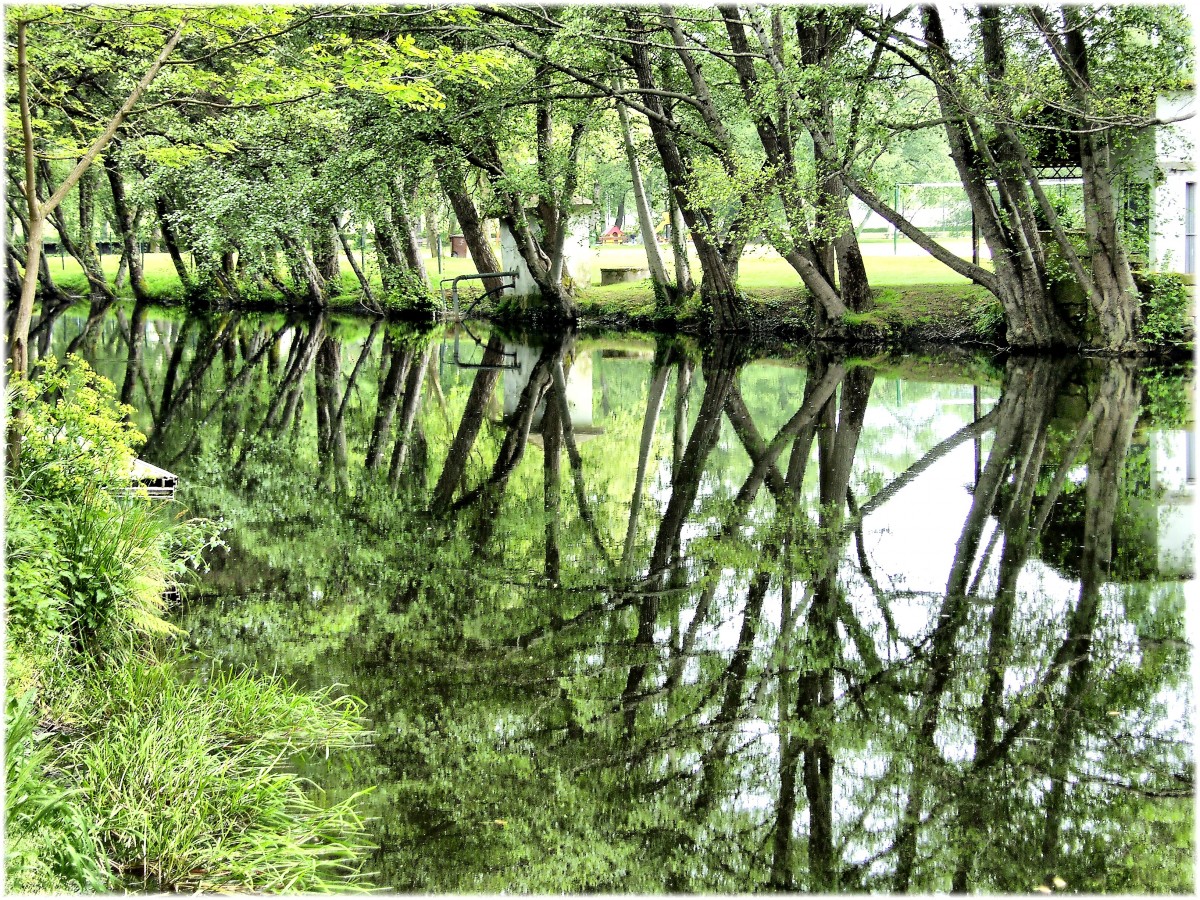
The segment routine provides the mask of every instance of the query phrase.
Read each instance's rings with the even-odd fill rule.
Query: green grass
[[[78,791],[64,788],[53,774],[50,750],[37,732],[38,720],[31,690],[19,695],[10,692],[5,716],[5,886],[11,893],[100,891],[106,887],[105,874],[101,867],[100,854],[91,836],[87,821],[77,802]]]
[[[6,759],[7,885],[23,892],[142,889],[300,892],[356,888],[367,844],[355,797],[330,806],[287,765],[294,754],[356,746],[364,739],[361,702],[326,691],[307,695],[274,678],[218,672],[198,679],[183,658],[165,649],[161,635],[179,631],[166,623],[164,590],[178,583],[217,539],[214,525],[170,517],[171,508],[113,488],[128,485],[127,463],[140,436],[126,425],[112,385],[74,357],[60,370],[48,359],[6,399],[23,412],[21,469],[7,472],[6,685],[8,692]]]
[[[890,238],[864,241],[864,262],[877,300],[875,309],[848,317],[847,324],[872,339],[886,339],[913,328],[942,339],[979,337],[990,332],[996,313],[981,288],[904,240],[894,249]],[[645,249],[639,245],[604,245],[592,248],[591,281],[579,297],[580,311],[587,317],[615,323],[632,322],[645,326],[664,319],[685,326],[701,319],[704,311],[695,297],[683,308],[664,313],[657,309],[650,280],[600,286],[602,268],[645,268]],[[739,268],[739,284],[764,328],[804,328],[809,308],[808,295],[795,271],[772,249],[751,248],[743,255]],[[167,254],[148,254],[145,258],[146,281],[153,297],[164,303],[178,302],[183,294]],[[476,272],[471,259],[443,256],[439,274],[438,262],[426,253],[425,259],[433,294],[442,295],[452,277]],[[333,308],[360,309],[361,288],[343,255],[341,271],[342,286],[329,302]],[[87,286],[78,266],[69,258],[63,266],[54,256],[51,268],[57,282],[71,291],[84,292]],[[372,255],[366,254],[365,265],[377,297],[383,293]],[[970,242],[959,238],[946,244],[963,258],[970,258]],[[477,281],[461,285],[464,301],[477,297],[482,288]],[[102,262],[110,278],[115,274],[119,258],[107,255]],[[693,278],[700,276],[699,261],[691,255]],[[674,267],[669,247],[662,247],[669,269]],[[263,298],[268,302],[283,300],[269,295]]]
[[[912,246],[901,242],[901,255],[889,255],[890,244],[871,243],[872,253],[864,258],[872,285],[876,287],[939,284],[968,284],[967,280],[926,254],[913,254]],[[623,298],[648,292],[647,284],[636,282],[600,287],[600,269],[606,268],[646,267],[645,249],[639,245],[605,245],[593,248],[593,269],[587,292],[588,296]],[[752,249],[744,255],[740,266],[739,283],[743,290],[750,292],[799,289],[800,281],[793,269],[772,250]],[[145,277],[152,296],[166,300],[182,298],[182,290],[169,256],[165,253],[152,253],[144,256]],[[454,276],[475,273],[475,266],[469,258],[453,258],[443,254],[440,275],[437,262],[426,250],[425,260],[432,287],[436,293]],[[55,283],[66,290],[83,293],[88,289],[80,267],[72,258],[53,255],[48,260]],[[360,287],[343,254],[341,259],[344,294],[357,294]],[[119,260],[116,255],[106,255],[101,262],[111,282],[115,276]],[[371,254],[366,254],[365,263],[374,287],[379,288],[378,271]],[[693,276],[698,278],[701,271],[694,253],[691,257]],[[669,248],[663,248],[668,267],[672,266]],[[969,247],[953,244],[954,249],[969,254]],[[464,293],[470,293],[473,286],[463,285]]]
[[[298,776],[279,767],[278,761],[302,750],[356,746],[364,733],[357,722],[362,705],[353,700],[302,696],[279,681],[246,674],[221,675],[204,681],[182,678],[175,658],[162,663],[133,658],[90,679],[84,700],[98,714],[90,718],[88,730],[68,744],[60,763],[79,787],[84,813],[97,824],[109,865],[131,885],[138,880],[160,890],[303,892],[347,886],[343,878],[356,872],[356,860],[366,847],[365,830],[351,800],[324,807]]]

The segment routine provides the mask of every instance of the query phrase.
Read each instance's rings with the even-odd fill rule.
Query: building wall
[[[571,221],[564,247],[564,276],[569,278],[581,289],[589,285],[593,274],[594,254],[591,248],[587,219],[579,215]],[[529,270],[517,248],[515,240],[506,226],[501,222],[500,231],[501,263],[505,271],[516,271],[515,288],[504,291],[506,296],[529,297],[539,297],[540,292]]]
[[[1160,271],[1184,272],[1186,255],[1186,216],[1185,199],[1187,195],[1187,184],[1197,182],[1196,172],[1185,171],[1165,173],[1163,180],[1154,190],[1154,207],[1153,228],[1150,238],[1150,257],[1154,268]]]
[[[1153,267],[1162,271],[1185,272],[1186,210],[1187,183],[1196,183],[1197,175],[1194,164],[1195,144],[1195,126],[1192,118],[1160,126],[1155,129],[1155,164],[1158,183],[1154,189],[1149,254]],[[1194,92],[1161,96],[1157,101],[1156,116],[1166,122],[1195,112]]]

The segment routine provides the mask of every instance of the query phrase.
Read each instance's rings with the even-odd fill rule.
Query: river
[[[347,317],[226,312],[199,314],[126,306],[92,317],[73,309],[34,332],[36,354],[77,352],[113,381],[147,439],[142,458],[179,474],[181,508],[223,522],[227,547],[187,589],[175,613],[202,678],[209,667],[254,667],[313,689],[335,686],[364,700],[374,739],[363,751],[294,761],[332,799],[361,791],[377,848],[368,865],[374,883],[396,892],[740,892],[769,889],[822,891],[1179,891],[1192,889],[1192,698],[1185,600],[1193,595],[1191,367],[967,354],[849,356],[836,348],[764,348],[640,334],[509,334],[484,324],[429,331]]]

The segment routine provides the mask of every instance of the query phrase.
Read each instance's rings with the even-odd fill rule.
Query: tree
[[[1009,344],[1028,347],[1074,346],[1083,342],[1117,353],[1135,349],[1139,299],[1133,286],[1123,237],[1118,234],[1114,158],[1123,142],[1154,125],[1154,101],[1160,92],[1177,85],[1188,51],[1187,26],[1174,10],[1144,8],[1135,15],[1110,7],[1083,18],[1064,8],[1059,26],[1039,7],[1010,11],[984,6],[974,12],[971,43],[951,49],[940,13],[935,7],[921,7],[919,33],[908,33],[884,23],[863,23],[861,30],[929,82],[935,91],[950,153],[992,257],[994,272],[966,262],[936,243],[886,202],[857,174],[848,175],[846,184],[857,197],[942,262],[991,291],[1004,306]],[[1084,245],[1078,249],[1043,188],[1035,151],[1050,133],[1078,146],[1085,191],[1084,213],[1088,224]],[[1053,290],[1051,247],[1082,289],[1098,323],[1093,330],[1058,303]],[[1037,99],[1066,111],[1067,125],[1037,120],[1023,112]],[[1022,39],[1022,26],[1032,22],[1056,61],[1057,73],[1042,64],[1043,50]],[[1101,92],[1095,88],[1092,57],[1103,58],[1114,73]],[[1131,42],[1144,48],[1133,53]],[[1042,221],[1050,226],[1044,238]]]
[[[24,378],[28,365],[28,337],[34,302],[45,228],[49,217],[80,180],[107,145],[153,81],[182,38],[188,22],[186,17],[180,19],[156,57],[121,105],[54,193],[42,202],[36,194],[37,166],[30,95],[30,77],[27,44],[29,27],[42,19],[18,16],[15,23],[17,34],[17,74],[24,168],[24,180],[18,185],[25,197],[28,214],[27,255],[21,293],[10,339],[10,355],[13,377]],[[10,464],[17,468],[19,457],[19,438],[10,431]]]

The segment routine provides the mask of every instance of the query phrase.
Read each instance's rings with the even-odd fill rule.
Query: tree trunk
[[[692,278],[688,253],[687,228],[673,190],[668,186],[667,194],[670,213],[670,223],[671,241],[675,273],[675,281],[681,297],[690,296],[696,289]]]
[[[438,176],[458,222],[477,272],[501,272],[501,263],[497,260],[483,228],[483,224],[473,201],[466,191],[465,184],[461,170],[451,166],[446,159],[438,159]],[[483,279],[485,290],[499,293],[503,285],[503,280],[496,278]]]
[[[135,216],[127,201],[124,178],[116,158],[119,151],[119,143],[114,140],[111,146],[113,151],[104,155],[104,167],[107,174],[112,196],[116,223],[120,229],[130,287],[136,300],[145,301],[149,299],[143,271],[139,244],[136,232],[136,221]]]
[[[27,373],[29,331],[42,252],[45,220],[59,205],[115,134],[180,40],[187,20],[181,21],[154,62],[128,96],[116,113],[56,191],[43,203],[39,203],[36,194],[36,171],[31,108],[29,100],[29,79],[27,49],[27,31],[31,21],[21,18],[17,23],[17,72],[25,180],[29,219],[27,267],[10,344],[14,378],[24,378]],[[14,413],[9,431],[9,471],[16,471],[19,467],[21,437],[17,421],[19,416]]]
[[[1118,213],[1107,132],[1097,132],[1088,117],[1092,104],[1088,49],[1083,34],[1083,22],[1077,9],[1065,7],[1061,10],[1066,53],[1058,58],[1068,84],[1073,88],[1077,106],[1083,113],[1078,117],[1080,158],[1084,192],[1084,212],[1095,290],[1090,299],[1098,317],[1105,348],[1118,352],[1136,347],[1139,312],[1138,294],[1124,244],[1118,232]]]
[[[715,242],[707,223],[714,217],[711,210],[694,208],[686,192],[689,168],[665,112],[657,92],[649,51],[643,43],[630,46],[629,59],[644,97],[644,105],[654,114],[647,119],[669,185],[693,239],[702,271],[701,296],[711,307],[715,329],[720,330],[742,330],[746,324],[745,304],[737,289],[737,259],[723,254]],[[638,15],[627,11],[625,15],[628,30],[635,34],[643,29]]]
[[[371,303],[375,304],[375,298],[369,280],[355,259],[354,250],[347,236],[335,217],[330,221],[336,233],[344,254],[363,292],[363,297]]]
[[[89,286],[89,299],[94,304],[115,300],[115,296],[103,272],[95,240],[96,222],[96,197],[99,173],[93,168],[83,173],[78,184],[78,228],[76,237],[72,238],[60,206],[51,214],[64,245],[70,254],[79,262]],[[49,164],[42,160],[45,183],[49,189]]]
[[[777,242],[777,249],[797,272],[816,302],[816,309],[822,322],[839,323],[850,307],[836,286],[837,247],[842,245],[848,270],[844,279],[852,288],[852,300],[865,310],[870,303],[869,288],[846,206],[845,188],[837,174],[840,166],[832,147],[813,137],[819,190],[812,233],[795,196],[798,174],[788,137],[757,101],[761,89],[742,18],[736,7],[723,7],[721,11],[735,56],[733,62],[747,107],[752,110],[756,131],[770,165],[777,170],[775,182],[791,235],[790,247]],[[837,43],[820,24],[805,28],[800,17],[796,18],[802,65],[819,68]],[[797,107],[815,106],[817,110],[805,120],[809,131],[832,141],[832,129],[828,122],[828,105],[823,96],[797,96]],[[759,40],[781,83],[788,79],[771,40],[760,32]]]
[[[171,259],[186,296],[195,293],[196,286],[185,262],[176,231],[169,218],[170,208],[166,199],[161,196],[155,196],[155,208],[159,221],[159,226],[162,237],[162,241]]]
[[[338,249],[339,243],[337,239],[336,224],[331,220],[318,220],[311,225],[311,237],[312,259],[325,293],[340,289],[340,262]]]
[[[401,250],[408,267],[422,285],[427,287],[429,283],[428,275],[418,243],[418,230],[414,225],[409,213],[409,208],[412,198],[406,196],[406,185],[399,176],[392,190],[392,218],[400,239]]]
[[[656,237],[652,212],[647,197],[635,146],[630,127],[628,111],[623,104],[617,103],[617,109],[626,157],[630,170],[640,230],[652,279],[660,289],[665,290],[670,283]]]
[[[295,295],[312,307],[319,308],[325,306],[325,283],[313,260],[307,245],[290,236],[280,234],[292,282],[292,289]]]

